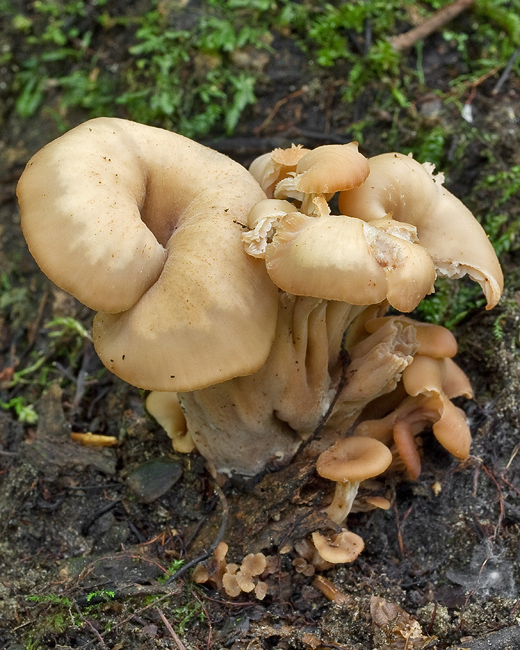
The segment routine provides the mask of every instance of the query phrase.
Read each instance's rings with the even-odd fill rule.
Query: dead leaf
[[[372,596],[370,603],[370,610],[374,631],[374,650],[422,650],[434,641],[436,637],[427,637],[423,635],[420,624],[401,607],[380,597]]]

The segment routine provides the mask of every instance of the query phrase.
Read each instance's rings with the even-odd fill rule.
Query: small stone
[[[129,474],[126,481],[127,486],[141,503],[151,503],[167,492],[180,478],[182,474],[182,470],[179,464],[165,458],[143,462],[139,467]]]

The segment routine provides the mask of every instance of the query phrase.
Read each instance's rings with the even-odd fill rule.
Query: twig
[[[475,0],[454,0],[454,2],[440,9],[419,25],[412,29],[394,38],[390,39],[390,43],[395,50],[402,52],[407,50],[420,40],[425,38],[453,19],[473,4]]]
[[[506,466],[504,471],[507,471],[510,467],[514,459],[520,450],[520,443],[518,443],[514,448],[512,452],[511,456]]]
[[[84,396],[86,388],[88,384],[87,379],[89,375],[88,368],[92,355],[92,345],[90,341],[86,340],[83,345],[83,350],[81,367],[75,382],[76,386],[76,390],[72,405],[71,413],[74,414],[79,410],[80,403]]]
[[[118,628],[120,628],[127,623],[138,616],[140,614],[150,609],[156,604],[167,600],[171,598],[172,594],[176,593],[169,589],[168,593],[157,592],[154,594],[151,592],[147,592],[143,595],[148,595],[150,594],[160,596],[158,599],[154,599],[153,603],[149,603],[142,607],[138,609],[133,611],[128,617],[120,621],[109,630],[111,632]],[[102,636],[105,636],[109,633],[105,631]],[[140,592],[137,596],[138,595],[142,595]]]
[[[492,481],[494,483],[498,493],[499,499],[499,504],[500,510],[498,519],[496,525],[494,529],[494,533],[492,538],[493,542],[497,537],[505,515],[505,511],[503,493],[501,488],[493,472],[487,468],[483,463],[482,465],[482,469]]]
[[[253,129],[253,133],[258,134],[262,132],[270,123],[273,119],[281,107],[292,99],[293,99],[304,94],[308,91],[308,87],[304,86],[303,87],[289,94],[278,101],[271,110],[268,115],[261,124]]]
[[[223,512],[221,525],[218,533],[215,539],[207,551],[185,564],[165,581],[161,583],[149,585],[131,585],[114,590],[112,598],[117,600],[131,597],[153,595],[164,595],[165,598],[172,595],[172,583],[177,580],[192,567],[210,557],[222,539],[226,529],[229,509],[226,498],[220,487],[215,484],[214,489],[220,500]],[[87,604],[94,604],[98,602],[103,602],[104,598],[95,596],[89,599],[81,598],[77,599],[77,605],[81,607]],[[118,498],[113,504],[117,505],[121,501]],[[89,573],[81,575],[83,580]],[[160,568],[166,573],[165,568]],[[89,572],[93,570],[92,566]]]
[[[395,486],[392,490],[394,493],[392,500],[392,505],[394,512],[395,516],[397,537],[399,553],[400,558],[403,559],[404,557],[404,546],[399,517],[397,506],[397,501],[395,497]]]
[[[480,466],[489,479],[494,483],[498,493],[499,505],[500,509],[498,519],[491,536],[487,536],[488,548],[487,554],[480,567],[477,578],[477,582],[475,586],[467,595],[464,606],[465,608],[477,590],[479,584],[484,570],[492,556],[494,544],[496,542],[505,514],[504,496],[502,490],[494,473],[480,460]],[[480,523],[475,515],[475,519],[480,526]],[[492,648],[496,646],[488,646]]]
[[[108,504],[104,506],[100,509],[92,516],[90,520],[85,523],[82,528],[82,534],[87,535],[91,527],[95,522],[98,519],[105,514],[112,510],[121,502],[121,497],[115,499]]]
[[[156,610],[168,631],[174,640],[179,650],[186,650],[186,648],[174,630],[165,616],[161,609],[157,607]]]
[[[434,607],[430,621],[430,622],[426,631],[426,633],[429,637],[432,633],[433,628],[437,615],[438,604],[435,600],[434,605]]]
[[[501,66],[495,66],[495,67],[479,77],[479,78],[469,84],[471,89],[470,95],[469,96],[465,103],[466,105],[470,105],[476,96],[477,88],[479,86],[483,83],[489,78],[493,76],[497,73]]]
[[[92,624],[82,613],[79,607],[75,604],[75,609],[77,613],[81,619],[89,628],[96,637],[99,642],[102,649],[107,650],[107,647],[102,637],[96,628]],[[72,611],[71,614],[72,617]]]
[[[505,650],[509,648],[519,647],[520,639],[520,627],[516,625],[492,633],[484,637],[464,642],[463,647],[469,650],[485,650],[492,648],[495,650]],[[461,646],[457,645],[458,646],[451,646],[446,650],[459,650]]]
[[[17,452],[11,452],[0,449],[0,455],[2,456],[15,457],[19,456],[19,453]]]
[[[210,616],[203,602],[194,590],[193,594],[196,599],[199,603],[206,618],[208,626],[208,636],[206,646],[207,650],[210,650],[212,643],[212,630],[213,630]]]
[[[501,90],[503,86],[507,80],[516,61],[520,54],[520,47],[514,51],[495,86],[490,94],[495,97]]]
[[[497,475],[497,478],[504,482],[508,487],[518,495],[520,496],[520,490],[502,475]]]

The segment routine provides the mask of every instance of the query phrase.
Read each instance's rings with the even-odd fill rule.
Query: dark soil
[[[220,535],[224,509],[200,456],[174,454],[165,433],[145,414],[141,393],[104,371],[88,340],[49,338],[48,321],[58,316],[73,316],[89,326],[92,316],[84,307],[52,285],[41,273],[27,251],[20,230],[14,187],[26,161],[37,149],[58,134],[54,121],[44,115],[24,122],[11,109],[3,115],[3,140],[0,146],[0,266],[4,279],[0,334],[0,398],[5,402],[19,396],[37,407],[38,424],[21,424],[12,410],[0,410],[0,649],[88,648],[135,649],[167,648],[243,650],[325,648],[356,650],[430,648],[506,649],[520,647],[520,478],[519,243],[503,258],[508,283],[502,303],[492,312],[473,309],[456,328],[460,346],[458,361],[472,380],[477,398],[462,402],[474,436],[471,458],[460,465],[425,434],[423,472],[417,483],[390,477],[384,486],[392,509],[351,516],[348,524],[366,540],[365,552],[353,563],[321,573],[340,591],[339,603],[328,600],[312,578],[294,571],[291,543],[324,525],[319,510],[325,487],[309,466],[296,464],[253,485],[233,481],[223,487],[229,515],[223,537],[230,545],[228,560],[239,562],[250,551],[279,557],[278,569],[269,577],[269,593],[262,602],[245,595],[234,600],[209,588],[194,585],[188,571],[168,584],[164,582],[176,559],[192,560],[202,555]],[[478,213],[494,203],[493,191],[471,194],[475,184],[498,170],[520,164],[520,81],[512,76],[495,96],[492,81],[480,85],[473,100],[474,121],[470,130],[454,104],[438,102],[433,94],[416,89],[414,106],[393,117],[373,104],[378,89],[368,89],[355,107],[340,100],[341,69],[310,78],[309,65],[295,47],[281,45],[266,67],[258,102],[241,122],[233,138],[214,138],[208,143],[246,164],[259,153],[294,141],[312,147],[328,142],[348,142],[348,124],[369,111],[372,121],[361,149],[368,155],[412,147],[419,132],[441,125],[450,135],[447,146],[464,152],[454,159],[447,150],[448,186]],[[453,51],[433,35],[425,45],[423,64],[429,87],[444,89],[446,69],[460,65]],[[69,438],[71,430],[116,436],[118,446],[100,449],[79,446]],[[42,352],[47,374],[30,374],[14,385],[12,372],[27,369]],[[423,634],[405,641],[416,620]],[[387,601],[402,609],[388,612]]]

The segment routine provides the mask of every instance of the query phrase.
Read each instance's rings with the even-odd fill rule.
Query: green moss
[[[193,137],[203,135],[214,129],[232,133],[247,108],[256,102],[256,85],[262,73],[254,64],[260,50],[275,54],[269,47],[274,35],[299,46],[313,75],[320,76],[333,67],[343,79],[343,100],[352,104],[369,89],[377,93],[379,107],[392,111],[409,107],[414,84],[425,84],[420,65],[421,43],[417,48],[417,69],[408,68],[407,58],[394,50],[388,40],[411,20],[408,13],[412,7],[427,15],[447,2],[432,0],[418,7],[412,0],[360,0],[348,3],[336,1],[323,4],[290,0],[207,0],[193,11],[150,0],[139,14],[130,8],[120,15],[106,2],[96,2],[96,13],[85,0],[39,0],[27,6],[23,14],[11,0],[3,0],[4,12],[10,19],[10,27],[23,44],[8,56],[15,72],[13,77],[17,113],[27,119],[40,110],[50,110],[60,123],[71,109],[82,109],[89,115],[118,115],[170,128]],[[468,29],[468,19],[462,27],[454,20],[443,36],[462,55],[468,71],[451,80],[450,99],[460,98],[481,76],[506,64],[517,45],[520,31],[517,0],[512,2],[479,0]],[[113,41],[116,49],[108,55],[101,44],[105,39]],[[237,65],[237,53],[246,54]]]

